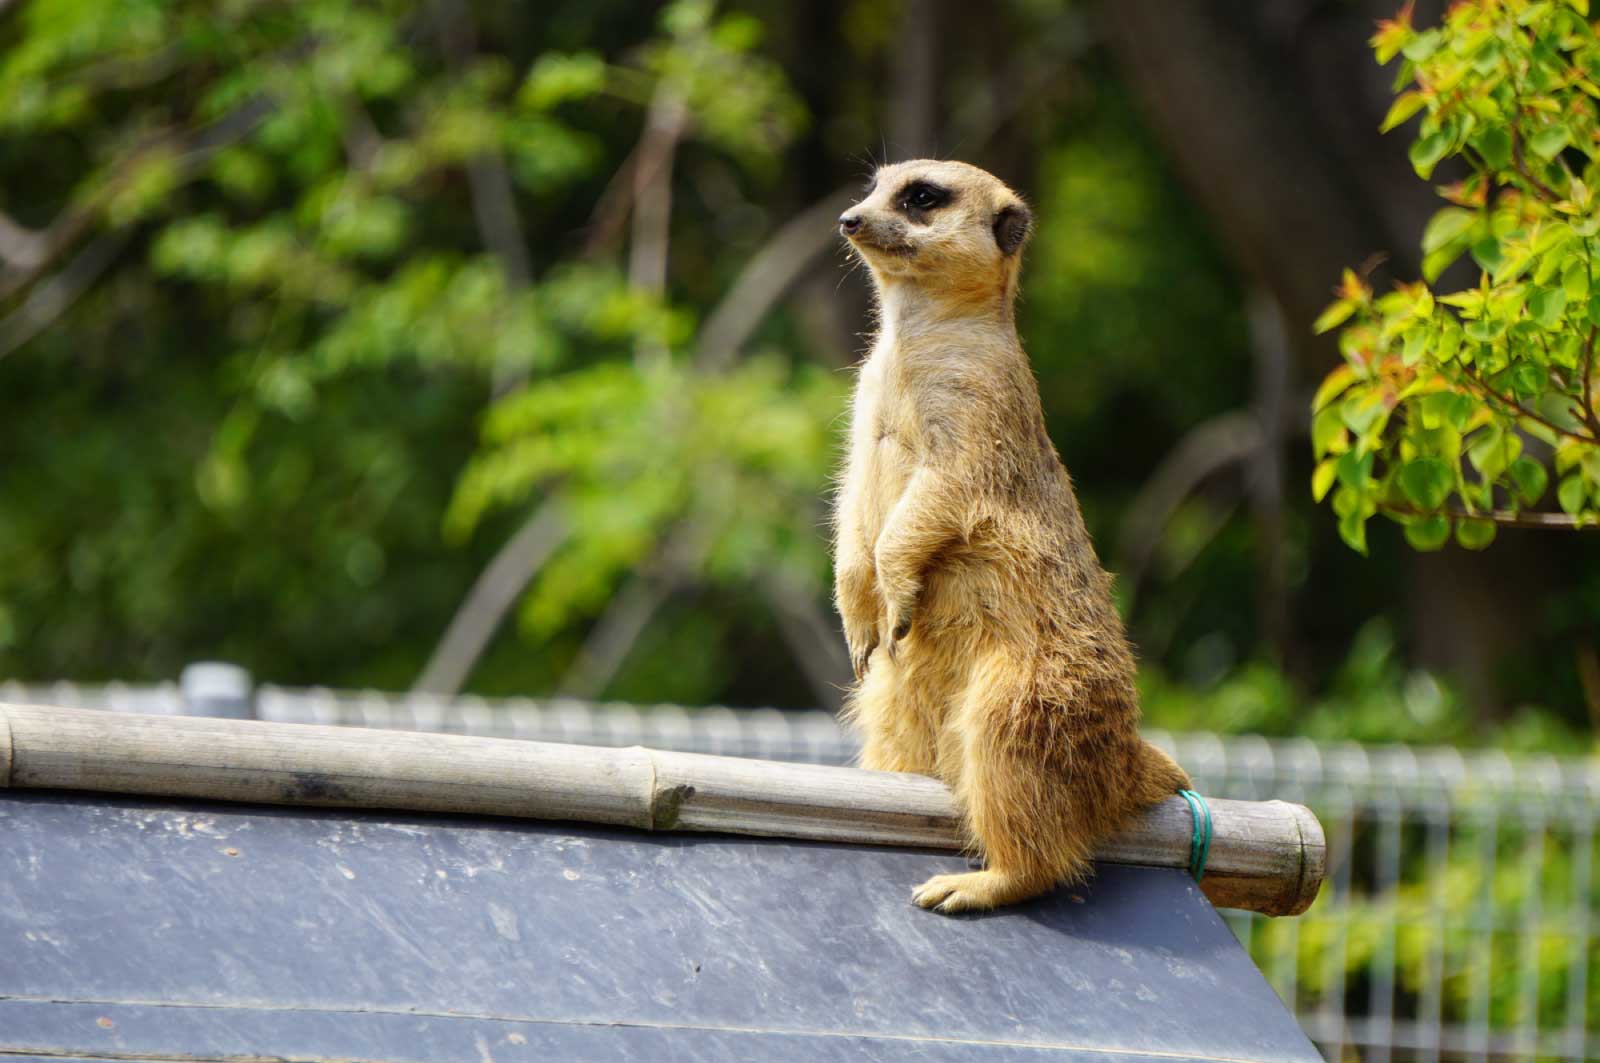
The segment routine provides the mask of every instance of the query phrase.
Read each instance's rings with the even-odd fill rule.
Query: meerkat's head
[[[965,303],[988,303],[997,298],[1006,306],[1014,296],[1022,249],[1032,227],[1031,212],[1020,196],[988,172],[963,162],[916,160],[879,167],[865,196],[839,218],[840,231],[870,268],[880,289],[906,283],[927,289],[937,297]]]

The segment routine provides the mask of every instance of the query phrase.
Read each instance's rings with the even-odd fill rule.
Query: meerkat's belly
[[[980,632],[1001,636],[1011,625],[1010,612],[1014,612],[1018,598],[1014,588],[1010,588],[1011,576],[1002,558],[990,544],[980,539],[952,544],[935,555],[923,577],[923,589],[917,616],[931,636],[947,633],[969,636]]]

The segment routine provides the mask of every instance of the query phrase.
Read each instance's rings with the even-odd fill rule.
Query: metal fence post
[[[179,680],[184,714],[188,715],[246,719],[255,718],[255,711],[252,678],[248,670],[234,664],[222,662],[194,662],[184,667]]]

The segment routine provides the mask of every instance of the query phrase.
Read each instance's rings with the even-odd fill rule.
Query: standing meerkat
[[[1087,875],[1095,845],[1121,828],[1132,813],[1190,786],[1184,770],[1139,736],[1135,663],[1063,464],[1047,435],[1036,381],[1016,331],[1013,311],[1022,248],[1031,231],[1031,211],[1014,191],[983,170],[958,162],[919,160],[881,167],[865,197],[840,218],[840,229],[872,274],[880,329],[860,372],[852,406],[849,456],[835,504],[836,597],[857,678],[845,710],[863,733],[862,768],[934,775],[952,788],[984,870],[933,877],[913,891],[915,904],[948,913],[1007,905]]]

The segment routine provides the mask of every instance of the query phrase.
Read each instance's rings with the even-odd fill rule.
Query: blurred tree
[[[1223,36],[1207,7],[1111,5],[1015,0],[981,10],[947,0],[750,0],[642,5],[614,0],[517,5],[459,0],[304,3],[23,0],[0,11],[0,673],[35,677],[166,677],[194,656],[231,656],[273,681],[797,705],[834,702],[846,667],[826,595],[825,491],[867,294],[834,251],[833,222],[879,153],[968,156],[1032,193],[1043,221],[1024,285],[1023,326],[1052,421],[1108,564],[1120,570],[1157,716],[1261,681],[1293,704],[1307,686],[1339,699],[1352,632],[1374,614],[1415,617],[1391,592],[1410,562],[1384,541],[1358,566],[1289,483],[1304,482],[1294,381],[1325,369],[1330,351],[1304,341],[1331,274],[1413,223],[1381,195],[1352,194],[1339,150],[1375,128],[1345,122],[1325,145],[1248,86],[1219,105],[1215,93],[1282,63],[1247,61],[1312,13],[1230,7]],[[1600,567],[1578,564],[1564,591],[1519,619],[1538,646],[1510,659],[1510,685],[1473,690],[1491,705],[1531,697],[1577,709],[1574,659],[1600,596]],[[1174,73],[1214,73],[1156,98],[1154,128],[1197,194],[1185,195],[1133,105],[1151,102],[1151,48]],[[1382,707],[1416,685],[1403,660],[1413,637],[1367,676]],[[1360,18],[1339,16],[1340,55],[1362,49]],[[1432,631],[1459,630],[1460,597]],[[1255,662],[1279,656],[1297,678]],[[1194,164],[1226,160],[1223,179]],[[1310,217],[1324,191],[1333,214]]]
[[[517,68],[512,55],[479,51],[478,11],[446,2],[417,13],[404,4],[209,5],[30,3],[15,20],[0,85],[10,145],[58,170],[4,226],[4,290],[18,306],[0,329],[0,352],[42,334],[29,366],[46,375],[28,390],[61,398],[78,394],[102,457],[42,430],[8,465],[33,474],[44,463],[104,467],[119,440],[161,439],[171,462],[172,491],[128,466],[132,499],[97,493],[113,528],[102,540],[77,523],[96,498],[68,501],[56,489],[61,526],[19,529],[5,539],[46,562],[6,564],[8,616],[42,618],[33,667],[79,674],[96,666],[72,655],[94,645],[82,626],[169,634],[176,620],[212,609],[240,608],[240,625],[177,621],[178,630],[228,632],[213,650],[258,659],[264,637],[323,648],[318,668],[348,667],[355,644],[390,635],[406,612],[437,622],[442,601],[397,603],[414,593],[427,566],[394,556],[388,540],[400,518],[417,523],[408,545],[428,543],[446,483],[473,448],[464,430],[491,391],[484,446],[453,493],[446,532],[459,543],[488,512],[549,494],[569,517],[523,610],[525,631],[557,642],[608,599],[625,571],[688,536],[668,566],[741,582],[797,567],[807,589],[820,584],[825,561],[810,530],[837,386],[827,375],[767,358],[712,374],[665,356],[693,336],[694,313],[667,302],[666,267],[674,151],[680,139],[696,139],[725,181],[770,170],[805,115],[772,62],[753,55],[762,27],[747,14],[716,17],[708,4],[680,3],[663,10],[660,35],[636,44],[620,63],[589,51],[548,51]],[[582,248],[535,263],[522,213],[558,231],[572,188],[598,176],[605,149],[598,131],[642,109],[646,133],[612,179]],[[120,376],[143,392],[144,418],[194,420],[154,432],[89,397]],[[216,536],[230,528],[245,538],[286,517],[275,557],[254,556]],[[594,693],[619,663],[581,654],[574,684]],[[372,628],[328,632],[342,598],[361,601]],[[611,265],[619,221],[633,215],[628,271]],[[78,348],[91,328],[106,374],[85,374]],[[52,506],[8,506],[13,521],[47,521]],[[584,130],[559,117],[594,101]],[[71,608],[39,608],[45,595],[73,594]],[[39,549],[53,535],[71,541],[63,556]],[[175,663],[167,647],[148,648],[161,668]],[[441,433],[455,444],[429,447],[421,435]],[[69,312],[80,328],[46,331]],[[212,585],[182,578],[204,567]]]

